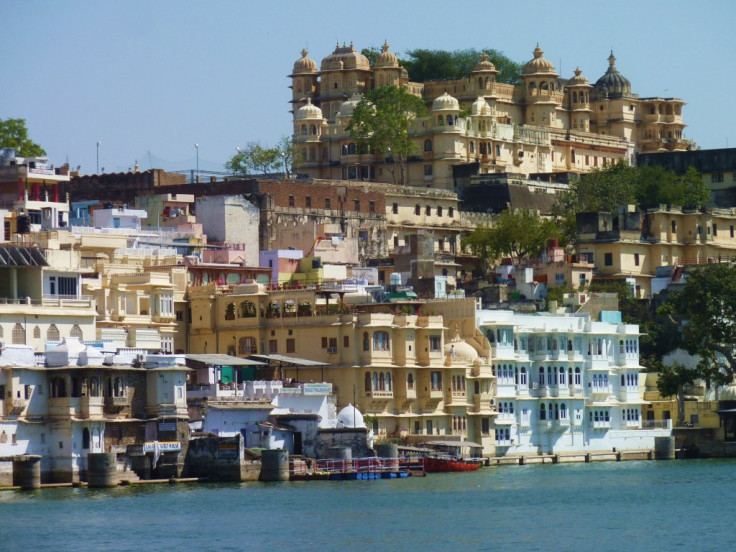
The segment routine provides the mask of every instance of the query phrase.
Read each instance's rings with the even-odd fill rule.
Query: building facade
[[[537,45],[532,59],[524,65],[518,85],[496,82],[497,70],[484,54],[469,76],[461,79],[413,83],[386,43],[373,65],[351,45],[339,46],[317,66],[305,49],[290,74],[295,156],[299,172],[315,178],[391,181],[392,177],[382,160],[360,146],[347,130],[354,109],[364,92],[383,85],[403,86],[427,102],[429,114],[414,121],[410,130],[416,153],[408,161],[408,182],[415,186],[454,189],[453,167],[477,162],[479,173],[514,172],[525,174],[563,172],[584,172],[622,158],[633,164],[638,152],[685,150],[693,145],[683,137],[682,100],[675,98],[641,98],[631,90],[631,83],[618,70],[611,52],[605,74],[592,85],[577,68],[570,79],[561,78]]]

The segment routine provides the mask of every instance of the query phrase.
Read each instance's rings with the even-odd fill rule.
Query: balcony
[[[49,418],[53,420],[59,420],[70,419],[76,414],[77,408],[78,398],[66,397],[56,397],[47,399],[48,412]]]
[[[123,410],[126,407],[130,405],[130,403],[127,397],[104,397],[104,402],[103,409],[104,413],[109,414],[117,414]]]
[[[82,418],[102,417],[103,413],[103,406],[104,402],[103,397],[99,396],[95,397],[89,396],[79,398],[79,412]]]
[[[26,401],[23,399],[12,399],[12,401],[8,401],[8,405],[9,415],[20,415],[26,407]]]
[[[467,394],[465,390],[448,390],[445,398],[446,406],[452,406],[467,405]]]

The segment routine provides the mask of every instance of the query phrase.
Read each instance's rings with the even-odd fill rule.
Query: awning
[[[483,448],[483,445],[474,442],[466,441],[429,441],[424,443],[425,445],[437,447],[458,448]]]
[[[266,363],[247,358],[243,358],[222,354],[187,354],[184,355],[186,359],[205,364],[220,366],[264,366]]]
[[[322,362],[276,354],[253,354],[248,357],[268,362],[278,362],[282,364],[288,364],[296,366],[327,366],[330,364]]]
[[[10,247],[4,246],[0,248],[0,267],[8,267],[49,266],[43,254],[39,249],[31,247]]]

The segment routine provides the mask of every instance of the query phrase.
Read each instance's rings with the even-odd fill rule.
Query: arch
[[[25,344],[26,340],[26,333],[24,327],[20,323],[16,323],[13,328],[12,333],[12,344]]]
[[[240,303],[240,317],[244,318],[257,317],[257,311],[255,305],[252,301],[244,301]]]
[[[355,143],[353,142],[352,142],[348,144],[348,154],[352,155],[357,153],[357,148]]]
[[[426,139],[424,143],[424,150],[425,152],[429,152],[433,151],[433,147],[432,140],[430,139]]]
[[[379,381],[378,380],[378,376],[377,372],[373,372],[373,389],[374,391],[378,390],[378,385]]]
[[[369,351],[370,349],[370,344],[369,333],[364,331],[363,336],[363,351]]]
[[[83,333],[79,325],[75,323],[70,332],[70,337],[81,339],[83,338]]]
[[[379,375],[379,390],[384,391],[385,389],[385,374],[382,372],[380,372]]]
[[[83,430],[82,441],[82,448],[85,449],[89,449],[90,447],[90,434],[89,429],[85,427]]]
[[[545,403],[541,403],[540,406],[539,415],[539,419],[542,420],[546,420],[546,414]]]
[[[370,372],[365,372],[364,385],[364,391],[366,392],[370,392],[371,390],[371,376]]]
[[[469,151],[472,155],[474,152],[474,143],[472,140],[469,144]]]
[[[302,124],[301,127],[301,132],[299,132],[303,135],[307,135],[308,133],[308,128],[306,124]]]
[[[578,92],[574,91],[572,93],[572,101],[573,103],[577,103],[578,99],[577,93]]]
[[[414,377],[412,372],[409,372],[407,375],[407,388],[409,389],[413,389],[414,387]]]
[[[375,331],[373,334],[373,350],[380,351],[390,351],[390,344],[389,333],[386,331]]]
[[[541,94],[542,91],[547,92],[549,91],[549,86],[547,82],[544,81],[540,84],[539,89]]]
[[[60,341],[60,333],[57,326],[52,323],[48,328],[46,333],[46,337],[47,341]]]
[[[40,339],[41,337],[41,333],[40,328],[37,324],[34,328],[33,333],[33,338],[36,339]]]
[[[66,380],[62,377],[56,377],[51,380],[51,398],[63,398],[67,396],[66,385]]]
[[[100,389],[99,380],[97,376],[90,377],[89,386],[89,393],[91,397],[100,397]]]
[[[391,390],[391,375],[388,371],[385,376],[386,390],[390,392]]]
[[[444,117],[443,119],[442,115],[438,115],[437,118],[437,125],[440,126],[444,126]]]
[[[313,135],[317,135],[318,133],[317,126],[313,124],[311,126],[311,134]]]
[[[447,115],[446,120],[447,118],[447,126],[452,126],[453,124],[453,116],[451,115]]]

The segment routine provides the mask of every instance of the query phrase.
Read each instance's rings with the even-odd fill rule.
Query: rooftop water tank
[[[402,285],[402,281],[401,274],[395,272],[390,275],[390,285],[395,286],[400,286]]]

